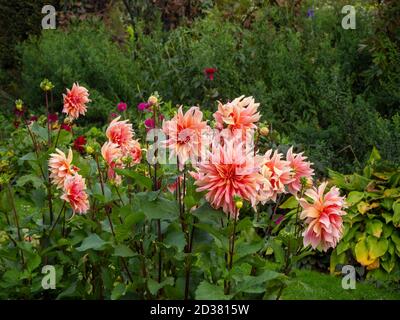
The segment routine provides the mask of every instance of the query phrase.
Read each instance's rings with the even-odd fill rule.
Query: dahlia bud
[[[22,111],[23,109],[23,101],[21,99],[17,99],[15,102],[15,106],[18,111]]]
[[[156,105],[158,103],[158,99],[157,97],[153,95],[154,96],[150,96],[148,100],[148,103],[151,105]]]
[[[44,79],[40,84],[40,88],[44,91],[49,91],[53,89],[54,87],[54,86],[48,79]]]
[[[95,152],[94,148],[91,146],[86,146],[85,150],[87,154],[91,155],[92,154]]]
[[[312,178],[308,177],[309,178],[303,177],[300,178],[301,185],[302,185],[304,189],[308,189],[312,187],[313,186],[313,182]]]
[[[74,119],[68,116],[64,119],[64,123],[69,125],[72,124]]]
[[[262,127],[261,129],[260,127],[259,133],[260,131],[260,135],[264,136],[268,136],[269,132],[269,131],[268,127]]]
[[[235,203],[235,205],[237,209],[241,209],[243,206],[243,201],[241,200],[237,200]]]

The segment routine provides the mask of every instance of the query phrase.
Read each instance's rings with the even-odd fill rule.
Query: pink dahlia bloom
[[[123,157],[123,153],[121,148],[116,144],[112,142],[108,141],[109,142],[105,142],[101,149],[101,153],[106,162],[107,162],[108,166],[107,174],[109,179],[117,183],[118,185],[121,181],[121,177],[115,173],[115,168],[119,168],[119,169],[123,168],[122,157]]]
[[[197,168],[198,175],[192,175],[196,178],[195,184],[198,192],[207,191],[205,198],[215,209],[222,208],[224,212],[232,217],[238,216],[238,210],[235,205],[234,197],[238,196],[247,201],[255,208],[258,201],[258,193],[264,179],[259,173],[260,168],[259,164],[251,152],[246,154],[242,146],[227,141],[224,145],[214,149],[210,157],[209,161],[199,164]]]
[[[260,103],[255,103],[253,97],[247,97],[241,96],[224,105],[219,102],[217,111],[213,115],[217,123],[216,127],[220,130],[227,127],[232,130],[236,129],[255,129],[258,127],[254,124],[258,122],[261,116],[257,111]]]
[[[121,102],[118,103],[117,107],[118,111],[123,112],[127,110],[127,105],[126,103],[121,101]]]
[[[276,201],[278,195],[282,193],[286,193],[285,185],[287,185],[294,180],[291,173],[291,169],[288,161],[282,160],[282,154],[275,151],[272,155],[272,148],[265,153],[263,160],[263,164],[261,168],[261,173],[266,180],[261,191],[260,196],[261,203],[265,203],[269,200]]]
[[[339,189],[337,187],[333,187],[324,195],[327,184],[327,182],[320,184],[317,190],[315,187],[306,191],[305,195],[311,199],[311,203],[304,198],[300,199],[300,205],[302,206],[303,210],[300,216],[301,219],[305,219],[307,225],[306,229],[303,233],[303,240],[304,246],[311,245],[314,249],[320,245],[323,251],[326,251],[330,248],[335,248],[342,235],[343,225],[342,216],[347,213],[342,209],[346,207],[345,202],[345,197],[340,197]]]
[[[308,179],[312,177],[315,171],[311,167],[312,163],[306,161],[307,157],[303,156],[303,153],[298,153],[300,154],[293,153],[293,146],[287,151],[286,159],[289,163],[290,169],[291,167],[292,173],[293,181],[288,184],[288,189],[290,193],[294,194],[298,193],[301,189],[301,178],[305,178]]]
[[[123,148],[127,148],[128,147],[130,142],[132,141],[134,133],[132,128],[132,124],[129,123],[128,120],[119,121],[120,117],[118,117],[111,121],[111,122],[109,126],[106,131],[106,135],[110,142],[114,143]]]
[[[131,140],[131,141],[128,146],[127,149],[126,155],[130,157],[132,160],[133,161],[129,164],[137,164],[141,162],[141,160],[142,152],[140,144],[138,141],[139,140]]]
[[[49,163],[50,177],[53,183],[56,187],[60,189],[64,186],[64,182],[66,178],[75,174],[79,169],[72,165],[73,155],[72,151],[70,148],[67,157],[65,153],[58,149],[56,149],[56,153],[52,153],[50,156]]]
[[[72,89],[67,89],[67,94],[63,94],[64,100],[64,104],[63,113],[66,113],[70,118],[77,119],[81,115],[85,115],[87,109],[86,104],[90,102],[88,90],[86,88],[74,83]]]
[[[89,203],[88,196],[86,192],[86,187],[85,180],[79,174],[75,174],[66,178],[64,184],[64,193],[61,198],[70,204],[72,208],[74,213],[84,214],[88,211],[89,207]]]
[[[164,142],[164,146],[170,150],[170,158],[177,157],[179,162],[179,167],[181,171],[184,165],[188,159],[192,159],[197,160],[197,159],[201,153],[202,144],[206,143],[203,134],[209,130],[209,128],[206,121],[202,121],[203,114],[198,107],[192,107],[183,115],[182,106],[179,109],[177,114],[170,121],[163,121],[162,130],[169,138]]]

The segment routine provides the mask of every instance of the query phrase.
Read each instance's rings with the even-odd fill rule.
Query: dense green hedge
[[[385,34],[379,33],[380,46],[376,46],[374,8],[357,7],[357,30],[342,30],[340,6],[319,6],[313,18],[307,17],[307,5],[303,5],[300,16],[289,18],[285,9],[274,6],[258,10],[255,20],[250,29],[236,22],[227,22],[215,8],[205,18],[197,20],[190,28],[183,26],[167,33],[154,24],[151,34],[144,34],[145,22],[137,24],[134,37],[126,35],[127,42],[122,46],[112,42],[109,32],[101,25],[88,23],[72,26],[68,32],[47,30],[38,38],[32,38],[20,46],[22,73],[21,96],[34,108],[43,103],[36,87],[45,76],[56,84],[56,97],[76,80],[89,88],[94,101],[90,121],[105,120],[121,99],[134,107],[143,97],[157,91],[174,104],[194,104],[200,101],[203,107],[215,108],[215,101],[231,99],[242,94],[254,96],[262,105],[262,115],[288,141],[302,145],[320,170],[326,166],[346,172],[361,166],[373,145],[379,148],[384,158],[395,161],[400,161],[400,148],[396,148],[400,134],[399,118],[394,116],[398,110],[399,58],[395,54],[398,44]],[[202,71],[207,67],[214,67],[218,70],[214,81],[209,81]]]

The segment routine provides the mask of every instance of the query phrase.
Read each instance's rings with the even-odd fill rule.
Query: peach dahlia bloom
[[[287,185],[290,193],[294,194],[298,193],[301,189],[301,178],[306,178],[308,179],[312,177],[315,171],[311,167],[312,163],[306,161],[307,157],[303,156],[303,153],[298,153],[300,154],[293,153],[293,146],[287,151],[286,159],[289,163],[289,165],[292,171],[292,176],[294,180]]]
[[[91,101],[88,97],[89,97],[88,91],[85,87],[79,86],[79,84],[74,83],[71,89],[67,89],[67,94],[63,94],[64,102],[63,112],[73,119],[77,119],[80,115],[84,115],[87,110],[86,104]]]
[[[126,153],[125,155],[131,158],[132,161],[131,161],[130,165],[140,163],[141,161],[142,152],[140,144],[138,141],[139,140],[131,140],[126,149]]]
[[[291,169],[288,161],[282,160],[282,154],[275,150],[275,151],[272,155],[272,148],[265,153],[263,157],[263,164],[261,168],[261,173],[267,181],[263,186],[260,195],[260,199],[263,204],[269,200],[276,201],[278,195],[282,193],[286,193],[285,186],[294,181],[291,173]]]
[[[260,168],[256,158],[253,157],[253,153],[245,153],[242,145],[236,145],[232,142],[228,142],[224,145],[214,149],[210,157],[209,161],[200,163],[197,168],[198,175],[191,175],[196,179],[195,183],[198,187],[197,192],[207,191],[205,198],[215,209],[222,208],[224,212],[232,217],[237,217],[238,211],[235,205],[234,197],[238,196],[247,201],[255,208],[258,201],[258,193],[264,179],[259,173]]]
[[[121,181],[121,177],[115,173],[115,168],[123,168],[122,157],[123,156],[122,149],[116,144],[112,142],[108,141],[106,142],[105,142],[101,149],[101,153],[106,162],[107,162],[108,166],[107,174],[109,179],[116,182],[118,185]]]
[[[179,109],[177,114],[169,121],[163,121],[162,130],[169,137],[162,145],[170,150],[170,158],[177,157],[179,162],[179,167],[181,171],[185,163],[188,159],[196,159],[200,156],[202,147],[206,144],[206,132],[210,129],[207,125],[207,121],[202,121],[203,114],[198,107],[192,107],[183,115],[182,106]]]
[[[342,209],[345,208],[345,197],[340,197],[339,189],[337,187],[333,187],[325,194],[324,194],[327,184],[327,182],[320,184],[317,190],[315,187],[306,191],[305,195],[311,199],[311,203],[304,198],[300,199],[300,204],[303,209],[300,216],[301,219],[305,220],[307,225],[306,229],[303,233],[303,240],[304,246],[311,245],[314,249],[320,245],[323,251],[336,247],[336,246],[342,235],[343,229],[343,225],[342,216],[347,213]]]
[[[245,97],[243,95],[226,104],[218,103],[218,109],[213,115],[217,123],[216,127],[220,130],[224,128],[228,128],[232,130],[242,129],[255,129],[258,127],[254,124],[259,121],[260,117],[261,117],[257,110],[260,104],[255,102],[253,97]]]
[[[132,124],[128,122],[128,120],[119,121],[120,117],[120,116],[112,120],[109,126],[106,131],[106,135],[110,142],[116,144],[122,148],[127,148],[131,142],[133,138],[134,134],[132,127]]]
[[[88,196],[86,192],[86,188],[85,179],[80,176],[79,174],[75,174],[66,178],[64,184],[64,193],[61,198],[70,204],[72,208],[74,213],[84,214],[88,211],[89,207],[89,203]]]
[[[53,184],[59,189],[64,186],[64,182],[67,177],[71,176],[76,173],[79,169],[72,165],[73,155],[72,151],[70,148],[67,157],[65,153],[58,149],[56,149],[56,153],[52,153],[50,156],[49,162],[48,164],[50,172],[50,177]]]

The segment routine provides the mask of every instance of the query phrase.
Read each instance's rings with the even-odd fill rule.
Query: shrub
[[[43,99],[38,93],[37,86],[43,78],[48,78],[55,84],[54,95],[60,97],[65,87],[71,87],[72,83],[76,81],[97,92],[93,95],[93,103],[97,112],[86,120],[95,121],[106,118],[111,111],[108,107],[116,105],[120,100],[134,102],[136,98],[135,94],[138,75],[134,65],[126,53],[113,42],[102,24],[93,22],[72,26],[68,33],[60,30],[44,30],[41,37],[32,37],[19,48],[22,58],[22,99],[34,109],[38,109],[43,103]],[[57,100],[56,104],[60,105],[61,101]]]
[[[342,241],[331,254],[331,272],[335,272],[335,267],[339,264],[351,264],[356,261],[368,270],[368,277],[381,279],[385,278],[400,279],[400,168],[396,166],[391,166],[384,162],[376,149],[374,149],[362,174],[343,175],[332,171],[331,176],[332,181],[347,193],[348,213],[345,217],[345,232]]]

